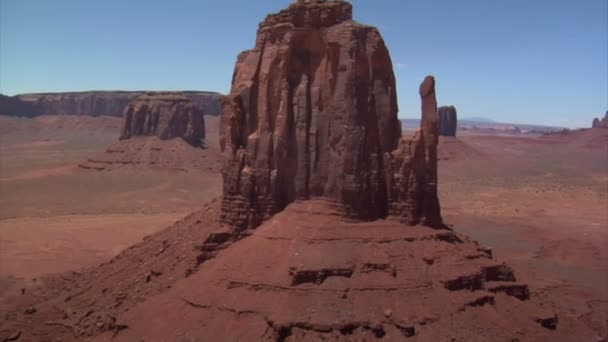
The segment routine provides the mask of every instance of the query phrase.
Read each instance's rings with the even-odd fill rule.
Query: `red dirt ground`
[[[465,304],[485,296],[488,288],[475,291],[448,291],[441,287],[443,277],[467,270],[455,265],[459,254],[447,252],[454,244],[439,240],[422,240],[431,247],[412,248],[375,241],[395,237],[411,239],[421,228],[394,231],[393,222],[378,221],[359,228],[330,216],[301,229],[293,223],[306,221],[312,213],[296,209],[279,215],[253,235],[238,242],[203,244],[211,236],[222,236],[217,223],[217,201],[204,204],[221,193],[221,178],[210,174],[122,171],[79,171],[74,167],[89,156],[102,152],[115,138],[111,129],[105,134],[93,123],[95,135],[73,137],[66,131],[38,122],[34,125],[18,123],[18,134],[2,134],[0,241],[16,241],[9,250],[0,247],[0,257],[5,266],[38,262],[24,273],[4,266],[0,271],[3,281],[1,338],[19,335],[19,340],[81,340],[91,334],[99,339],[147,337],[197,341],[195,333],[257,334],[261,337],[293,339],[342,336],[376,338],[381,324],[385,339],[409,333],[412,326],[420,340],[449,334],[458,340],[471,340],[470,329],[483,341],[498,336],[527,340],[602,340],[608,337],[608,255],[604,246],[608,245],[608,130],[595,129],[540,137],[476,136],[442,139],[440,147],[440,198],[444,218],[458,234],[464,234],[492,248],[495,259],[512,267],[519,282],[529,285],[532,300],[524,302],[499,293],[492,304],[470,308]],[[367,288],[375,281],[412,286],[430,281],[433,289],[417,295],[415,286],[397,298],[415,298],[401,303],[392,293],[371,299],[355,291],[343,298],[327,299],[337,290],[347,288]],[[77,216],[85,213],[96,216],[95,222],[111,222],[111,215],[128,214],[124,222],[116,221],[111,240],[94,239],[80,223],[104,235],[106,224],[90,225]],[[159,232],[161,222],[154,215],[181,215],[203,206],[202,210]],[[271,291],[283,287],[315,292],[304,302]],[[350,246],[326,245],[321,241],[336,233],[355,234]],[[318,284],[292,283],[297,274],[330,275]],[[556,330],[543,329],[531,317],[548,319],[555,312],[560,320]],[[52,221],[56,229],[45,239],[27,238],[42,231],[41,217]],[[327,272],[298,272],[307,269],[294,253],[325,266]],[[196,267],[203,246],[216,257]],[[59,160],[42,159],[51,151],[72,151]],[[55,263],[68,272],[55,276],[43,276]],[[367,267],[363,264],[393,264],[398,271],[395,279],[386,267]],[[153,235],[118,255],[118,246],[127,245],[149,234]],[[23,278],[38,280],[21,295]],[[408,255],[389,255],[391,262],[381,262],[393,248]],[[427,265],[425,252],[437,257],[435,265]],[[72,241],[69,254],[60,252],[66,248],[58,241]],[[255,261],[264,255],[275,262],[267,265]],[[89,190],[86,197],[71,189],[75,186]],[[107,183],[112,178],[112,191],[94,185]],[[131,223],[136,216],[140,215],[141,230]],[[65,240],[73,229],[83,232]],[[112,193],[124,200],[112,201]],[[285,315],[273,316],[274,308]],[[214,330],[220,324],[229,330]],[[300,321],[318,322],[303,326]],[[357,317],[343,316],[350,311]],[[365,251],[378,243],[381,247]],[[174,191],[183,187],[188,193]],[[536,303],[544,303],[539,312]]]

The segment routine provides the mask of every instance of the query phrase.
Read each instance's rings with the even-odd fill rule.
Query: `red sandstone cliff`
[[[429,200],[428,190],[436,187],[436,159],[437,123],[434,83],[428,84],[423,97],[425,112],[422,133],[411,149],[402,148],[394,158],[391,154],[397,147],[401,136],[391,58],[383,40],[376,28],[360,24],[352,20],[352,5],[342,1],[298,1],[277,14],[269,15],[259,26],[255,48],[239,54],[234,72],[231,92],[223,101],[223,114],[219,142],[227,160],[224,169],[224,222],[242,229],[254,227],[295,200],[322,196],[332,201],[349,217],[366,220],[385,217],[390,213],[409,223],[425,222],[433,225],[441,222],[440,217],[430,219],[421,209],[422,201]],[[392,171],[401,172],[402,176],[392,176]],[[389,173],[386,163],[391,163]]]

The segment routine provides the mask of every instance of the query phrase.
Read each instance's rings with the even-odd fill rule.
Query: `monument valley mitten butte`
[[[337,205],[346,217],[369,220],[386,217],[390,211],[410,223],[422,222],[440,226],[441,220],[437,211],[432,219],[422,212],[422,201],[428,200],[427,192],[436,187],[436,155],[437,133],[436,104],[428,96],[424,132],[423,153],[414,156],[426,159],[418,161],[407,155],[405,169],[420,165],[420,172],[406,179],[388,184],[395,177],[387,171],[385,163],[403,159],[389,156],[398,146],[401,134],[391,57],[377,28],[360,24],[352,20],[352,5],[342,1],[297,1],[281,12],[268,16],[259,26],[255,47],[238,55],[230,94],[224,98],[220,138],[220,146],[225,155],[224,178],[223,221],[242,230],[255,227],[293,201],[321,197]],[[406,202],[398,209],[392,208],[390,200]],[[401,166],[391,165],[391,169],[398,170]]]

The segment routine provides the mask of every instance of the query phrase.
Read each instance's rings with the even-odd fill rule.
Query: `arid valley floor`
[[[0,0],[0,342],[250,342],[382,341],[451,342],[608,342],[608,114],[606,110],[608,11],[605,1],[410,2],[406,1],[297,0],[281,1],[153,3],[64,1],[42,2]]]
[[[439,148],[439,195],[444,219],[455,231],[469,236],[484,246],[491,247],[497,260],[505,261],[516,270],[519,279],[527,283],[533,295],[550,304],[560,317],[569,317],[584,324],[600,341],[608,337],[608,253],[605,247],[608,243],[608,129],[591,129],[543,136],[477,135],[472,133],[456,138],[441,137]],[[29,291],[48,274],[64,272],[65,276],[108,260],[129,246],[169,226],[174,222],[206,206],[201,215],[214,210],[213,200],[221,196],[221,177],[216,168],[202,169],[161,170],[130,165],[99,171],[78,167],[92,156],[101,155],[117,139],[121,119],[105,117],[43,116],[34,119],[0,117],[0,307],[5,308],[21,295],[22,287]],[[173,148],[186,160],[200,153],[214,165],[218,162],[216,154],[218,118],[207,116],[208,150]],[[569,329],[568,325],[560,325],[558,329]],[[12,332],[3,330],[2,337]]]

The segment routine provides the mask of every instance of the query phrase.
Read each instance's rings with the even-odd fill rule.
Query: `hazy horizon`
[[[437,96],[440,105],[455,105],[460,117],[482,117],[502,122],[572,127],[589,127],[593,118],[604,114],[608,106],[608,50],[608,2],[601,0],[552,2],[547,0],[496,2],[465,0],[457,2],[442,0],[415,3],[387,0],[373,3],[361,0],[354,0],[354,20],[378,27],[391,53],[395,73],[401,118],[416,118],[419,114],[418,84],[426,74],[433,74],[437,79]],[[92,1],[60,0],[49,2],[30,0],[2,0],[0,4],[0,93],[11,95],[25,93],[100,90],[192,90],[228,92],[237,53],[253,47],[258,23],[269,13],[278,11],[290,4],[289,0],[275,0],[256,3],[233,0],[219,3],[184,0],[173,3],[134,1]]]

